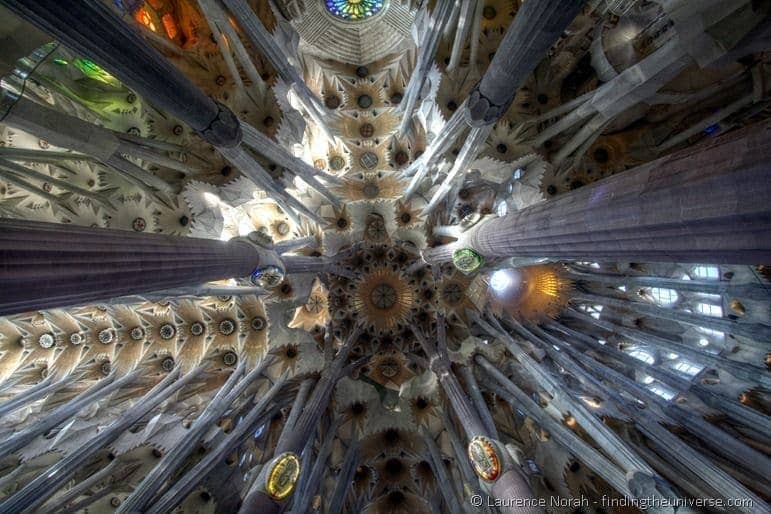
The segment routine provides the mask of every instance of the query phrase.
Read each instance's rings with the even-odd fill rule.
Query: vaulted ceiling
[[[769,2],[741,0],[471,0],[420,2],[409,0],[123,0],[76,3],[1,0],[0,18],[0,392],[0,513],[121,512],[459,513],[464,512],[683,512],[695,505],[733,512],[768,513],[771,304],[769,219]]]

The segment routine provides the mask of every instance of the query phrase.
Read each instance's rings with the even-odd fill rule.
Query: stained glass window
[[[362,20],[370,17],[376,14],[383,8],[384,0],[324,0],[326,8],[330,13],[342,19],[353,21]]]
[[[119,87],[120,85],[119,81],[112,76],[108,72],[91,60],[86,58],[79,58],[74,60],[73,65],[89,78],[114,87]]]

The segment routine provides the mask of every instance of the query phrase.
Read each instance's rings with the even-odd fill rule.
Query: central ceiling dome
[[[300,36],[300,47],[302,51],[329,60],[354,64],[368,64],[381,59],[392,53],[401,45],[410,40],[410,30],[415,14],[407,4],[385,0],[318,0],[304,2],[304,8],[301,14],[290,21]]]

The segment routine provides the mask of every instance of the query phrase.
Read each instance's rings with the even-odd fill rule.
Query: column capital
[[[465,112],[465,118],[467,123],[473,127],[482,127],[494,124],[506,111],[511,102],[508,102],[509,105],[496,105],[493,100],[483,94],[480,88],[480,84],[477,84],[471,92],[467,101],[467,108]]]
[[[206,141],[216,147],[221,147],[230,148],[237,147],[242,142],[243,134],[239,120],[231,110],[220,102],[213,100],[218,110],[217,114],[207,127],[198,132]]]
[[[441,380],[449,375],[450,371],[450,361],[446,358],[444,358],[438,355],[435,355],[430,358],[429,365],[432,372]]]

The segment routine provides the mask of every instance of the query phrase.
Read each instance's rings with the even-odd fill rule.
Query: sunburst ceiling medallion
[[[415,299],[415,293],[407,280],[397,271],[385,266],[380,266],[363,276],[357,283],[353,298],[354,306],[361,319],[371,326],[382,332],[393,330],[399,325],[406,325],[411,317],[411,312]]]

